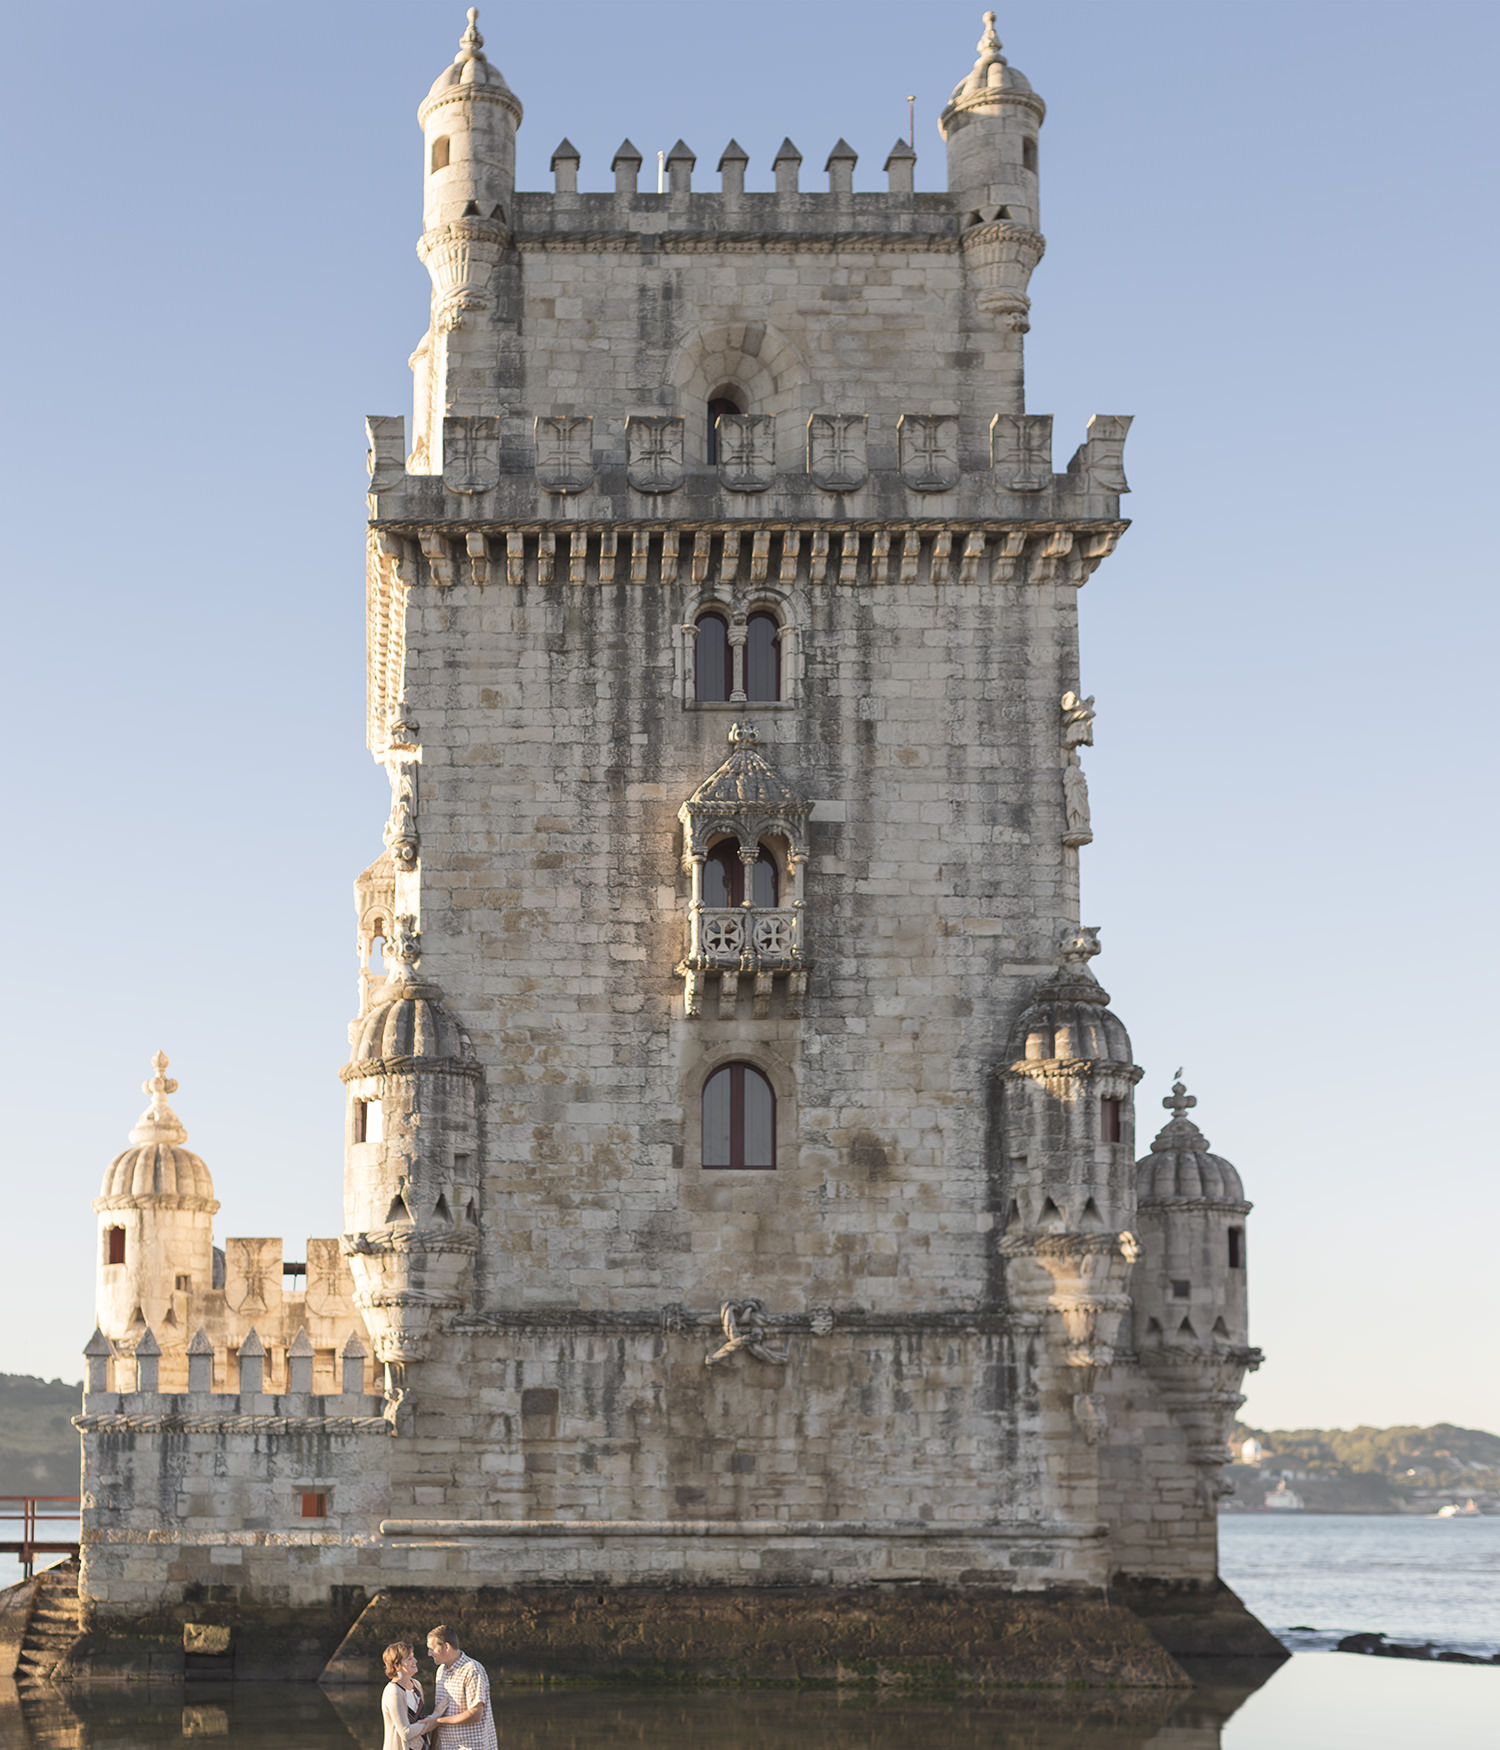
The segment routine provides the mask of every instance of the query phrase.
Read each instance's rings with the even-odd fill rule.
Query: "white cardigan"
[[[384,1729],[383,1750],[409,1750],[410,1746],[421,1745],[424,1734],[409,1731],[411,1716],[408,1698],[416,1703],[416,1713],[421,1713],[421,1693],[415,1682],[411,1691],[404,1690],[393,1680],[387,1684],[382,1696],[381,1710]]]

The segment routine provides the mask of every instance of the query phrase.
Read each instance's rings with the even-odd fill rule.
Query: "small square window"
[[[125,1229],[120,1226],[111,1226],[106,1231],[106,1262],[110,1265],[123,1265],[126,1260],[126,1238]]]
[[[175,1277],[175,1291],[186,1293],[191,1292],[192,1284],[191,1275],[178,1273]]]
[[[1190,1298],[1190,1281],[1174,1279],[1171,1285],[1173,1298],[1184,1299]]]
[[[1118,1143],[1121,1139],[1121,1100],[1113,1097],[1103,1097],[1100,1102],[1101,1114],[1101,1140],[1106,1143]]]
[[[1231,1227],[1227,1230],[1228,1244],[1228,1260],[1230,1268],[1239,1269],[1244,1267],[1244,1230],[1237,1227]]]
[[[301,1493],[301,1518],[306,1519],[321,1519],[327,1517],[328,1505],[328,1495],[326,1491],[311,1491]]]

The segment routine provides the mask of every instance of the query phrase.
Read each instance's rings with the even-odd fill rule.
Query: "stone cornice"
[[[1021,1541],[1054,1540],[1087,1541],[1106,1537],[1109,1528],[1098,1522],[1032,1519],[1000,1521],[944,1522],[899,1520],[685,1519],[649,1520],[534,1519],[439,1520],[383,1519],[379,1531],[385,1538],[453,1540],[492,1538],[743,1538],[766,1542],[794,1539],[877,1539]]]
[[[456,1333],[576,1331],[643,1335],[712,1333],[721,1330],[721,1310],[697,1311],[674,1305],[654,1311],[597,1310],[560,1307],[499,1310],[465,1315],[449,1320],[445,1328]],[[836,1330],[853,1334],[953,1334],[1006,1335],[1032,1327],[1005,1309],[993,1307],[966,1311],[871,1311],[863,1309],[815,1308],[805,1313],[763,1314],[763,1323],[780,1331],[827,1335]]]
[[[728,233],[679,232],[666,229],[654,232],[625,231],[517,233],[513,243],[522,252],[603,253],[764,254],[770,252],[834,254],[895,252],[960,254],[961,240],[957,234],[831,232],[826,230],[803,232],[767,231]]]
[[[352,1436],[372,1434],[393,1435],[394,1423],[385,1417],[328,1417],[268,1415],[190,1415],[139,1413],[89,1414],[72,1418],[72,1425],[83,1434],[259,1434]]]

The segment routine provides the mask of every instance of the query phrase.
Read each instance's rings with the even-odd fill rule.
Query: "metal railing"
[[[21,1560],[25,1578],[32,1578],[36,1556],[54,1554],[78,1556],[81,1548],[77,1534],[80,1516],[80,1496],[14,1496],[0,1495],[0,1554],[14,1554]],[[74,1538],[62,1540],[47,1535],[55,1525],[70,1524],[75,1528]],[[5,1535],[19,1523],[20,1537],[15,1539]]]

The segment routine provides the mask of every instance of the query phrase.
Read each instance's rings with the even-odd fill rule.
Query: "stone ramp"
[[[381,1681],[380,1652],[393,1640],[407,1640],[423,1651],[424,1636],[437,1623],[447,1623],[497,1682],[854,1684],[933,1689],[1014,1685],[1127,1687],[1167,1690],[1190,1686],[1182,1669],[1132,1611],[1096,1597],[1065,1598],[894,1586],[853,1589],[701,1588],[497,1588],[471,1592],[420,1588],[383,1590],[372,1599],[322,1671],[324,1685],[370,1685]]]
[[[1110,1598],[1131,1610],[1174,1658],[1194,1660],[1235,1673],[1241,1661],[1265,1661],[1273,1668],[1291,1656],[1287,1648],[1249,1611],[1237,1594],[1220,1579],[1206,1586],[1183,1586],[1149,1579],[1116,1577],[1109,1590]]]

